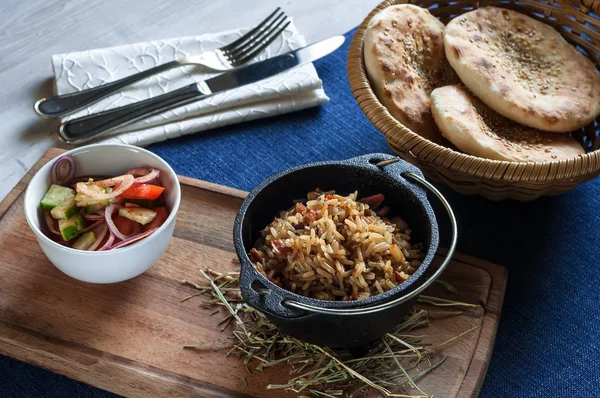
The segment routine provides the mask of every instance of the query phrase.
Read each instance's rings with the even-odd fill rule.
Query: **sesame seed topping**
[[[547,145],[551,144],[551,140],[543,136],[544,133],[536,129],[525,126],[512,121],[500,115],[485,105],[480,101],[472,97],[471,103],[475,109],[474,115],[477,117],[479,126],[485,133],[489,137],[500,142],[507,150],[519,153],[526,151],[544,152],[549,153]],[[544,144],[544,138],[548,141]]]

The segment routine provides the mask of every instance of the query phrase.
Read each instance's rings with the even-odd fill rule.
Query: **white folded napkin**
[[[328,101],[313,65],[308,64],[259,82],[215,95],[206,99],[182,106],[123,127],[107,136],[100,137],[96,142],[117,142],[142,146],[172,138],[221,126],[295,111],[322,104]],[[220,47],[235,40],[251,28],[190,37],[184,37],[78,52],[54,55],[52,61],[55,77],[57,94],[71,93],[100,85],[184,56],[197,54]],[[216,75],[191,64],[147,78],[77,112],[62,119],[64,121],[128,104],[162,94],[192,83],[201,81]],[[307,42],[291,23],[279,37],[255,59],[262,60],[305,46]]]

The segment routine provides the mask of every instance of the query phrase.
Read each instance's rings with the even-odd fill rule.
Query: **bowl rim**
[[[54,248],[58,249],[66,253],[70,253],[93,256],[108,256],[133,250],[140,247],[145,242],[150,242],[174,220],[179,209],[181,198],[181,187],[176,173],[166,161],[159,156],[146,149],[132,145],[115,143],[108,143],[106,144],[95,144],[78,147],[70,150],[50,160],[33,175],[27,185],[24,196],[24,202],[26,203],[29,196],[33,195],[30,183],[38,174],[50,168],[52,164],[58,160],[61,156],[67,156],[81,152],[92,150],[102,150],[108,148],[122,148],[142,152],[152,157],[164,166],[164,170],[174,177],[175,185],[175,201],[170,211],[169,216],[161,226],[152,234],[146,238],[127,246],[114,251],[110,250],[104,251],[89,251],[76,249],[58,244],[43,233],[36,224],[32,221],[34,216],[28,210],[25,205],[23,210],[27,223],[36,236],[48,243]]]
[[[373,91],[369,82],[364,63],[364,41],[367,27],[372,18],[387,7],[402,4],[409,4],[408,0],[384,0],[375,7],[358,26],[350,44],[346,68],[350,86],[358,105],[373,124],[386,138],[391,146],[402,152],[403,157],[409,155],[423,164],[478,178],[495,181],[537,183],[567,181],[585,177],[590,178],[600,171],[600,148],[572,158],[541,162],[518,162],[487,159],[459,152],[425,139],[396,120],[380,102]],[[366,107],[372,108],[367,112]]]
[[[439,244],[439,224],[435,213],[426,195],[421,198],[412,193],[421,205],[426,213],[430,214],[433,222],[429,249],[424,254],[423,261],[415,272],[407,280],[384,293],[362,299],[343,301],[336,301],[316,299],[300,295],[284,288],[278,286],[269,280],[255,269],[244,247],[243,242],[242,226],[248,209],[254,202],[257,195],[274,182],[289,174],[318,167],[334,165],[349,167],[365,168],[367,165],[359,166],[348,162],[360,159],[379,159],[384,160],[397,158],[397,156],[381,153],[373,153],[343,160],[313,162],[300,165],[284,170],[271,176],[260,183],[247,195],[239,209],[234,222],[234,246],[240,262],[240,267],[248,267],[250,272],[255,275],[259,275],[261,279],[269,288],[281,293],[280,295],[303,302],[316,303],[325,308],[347,308],[366,307],[390,300],[401,294],[409,292],[411,288],[415,288],[416,284],[425,274],[427,270],[434,262]],[[415,166],[402,159],[399,160],[408,168],[422,176],[422,172]],[[269,311],[266,307],[261,311]]]

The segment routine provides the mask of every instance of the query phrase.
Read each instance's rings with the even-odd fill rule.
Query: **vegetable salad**
[[[127,246],[150,236],[165,222],[169,214],[163,199],[165,189],[159,182],[160,170],[142,167],[131,169],[122,175],[105,179],[96,179],[88,177],[76,178],[75,164],[71,158],[65,156],[56,161],[51,171],[53,183],[45,194],[40,203],[48,229],[49,237],[58,243],[78,250],[97,251],[112,250]]]

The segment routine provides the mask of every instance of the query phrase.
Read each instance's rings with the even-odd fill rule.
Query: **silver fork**
[[[97,87],[77,92],[38,100],[34,105],[34,111],[43,118],[64,116],[108,96],[118,90],[143,79],[179,66],[191,64],[201,65],[213,71],[227,71],[243,65],[256,56],[282,33],[289,24],[286,14],[278,8],[253,29],[235,41],[218,49],[203,52],[202,54],[185,57],[172,61],[115,81],[101,85]]]

